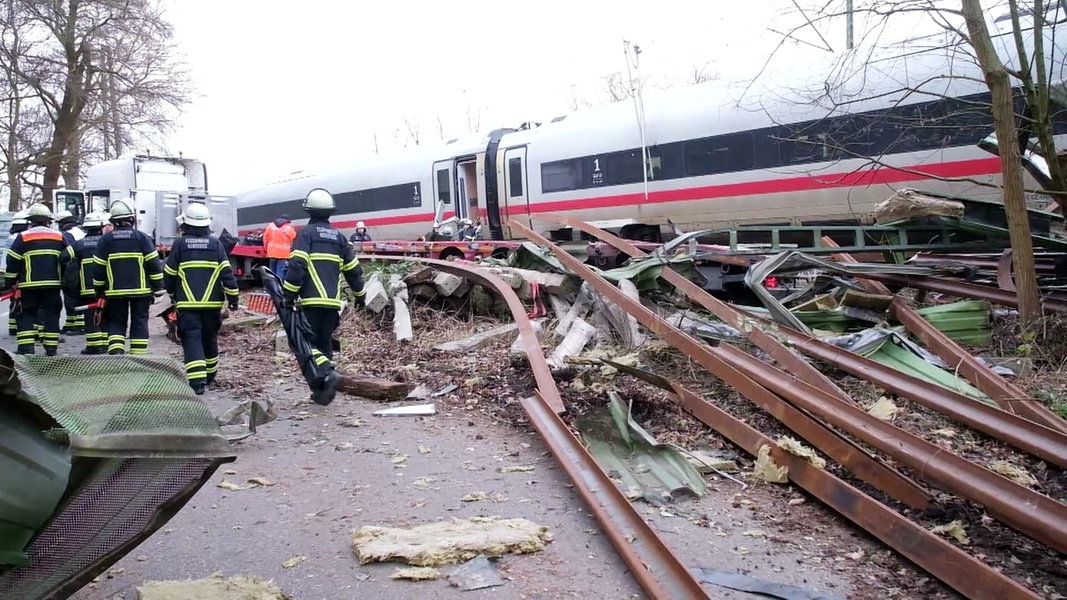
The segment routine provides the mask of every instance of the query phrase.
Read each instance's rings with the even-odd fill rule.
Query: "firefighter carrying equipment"
[[[213,236],[187,233],[175,241],[167,258],[164,268],[164,288],[174,300],[174,305],[179,311],[188,309],[209,310],[219,310],[227,303],[236,310],[238,302],[238,286],[228,258],[219,240]]]
[[[289,299],[299,298],[297,304],[302,307],[311,306],[330,308],[337,310],[341,309],[341,291],[340,280],[343,275],[356,297],[361,299],[365,294],[361,267],[353,249],[339,231],[333,228],[327,219],[312,219],[298,234],[294,241],[287,272],[282,287]]]
[[[289,222],[283,222],[280,227],[277,222],[269,224],[263,234],[263,243],[265,247],[267,258],[272,259],[287,259],[290,255],[292,243],[297,234],[295,229]]]

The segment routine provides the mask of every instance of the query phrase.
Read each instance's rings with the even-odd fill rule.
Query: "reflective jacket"
[[[103,235],[99,241],[94,259],[96,267],[92,284],[98,293],[102,292],[108,297],[142,297],[151,295],[155,291],[162,289],[162,265],[157,252],[151,239],[141,231],[130,228],[120,228]]]
[[[294,242],[283,287],[286,292],[299,295],[299,306],[326,307],[340,309],[341,305],[340,278],[344,276],[355,295],[360,297],[364,295],[362,271],[353,249],[339,231],[333,228],[327,220],[313,220],[300,230]]]
[[[186,234],[175,241],[164,265],[164,287],[175,300],[175,309],[221,309],[226,302],[225,297],[236,298],[238,294],[237,282],[222,244],[218,239],[209,235]]]
[[[16,236],[7,252],[5,277],[8,288],[17,284],[21,289],[34,288],[61,288],[62,270],[68,261],[67,246],[61,232],[47,227],[34,226]]]
[[[290,255],[292,242],[297,236],[296,231],[290,223],[286,222],[280,226],[274,223],[270,224],[265,230],[263,234],[263,242],[266,249],[266,254],[268,258],[277,259],[285,259]]]
[[[95,293],[93,282],[96,268],[95,255],[98,244],[103,234],[87,235],[68,247],[68,255],[70,262],[64,273],[64,287],[68,293],[81,297],[93,297]]]

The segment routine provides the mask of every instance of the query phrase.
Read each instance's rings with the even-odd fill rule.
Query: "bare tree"
[[[602,77],[601,79],[603,92],[606,96],[609,103],[618,102],[630,98],[633,94],[631,86],[626,80],[621,72],[617,72]]]
[[[1052,194],[1064,191],[1062,172],[1057,175],[1058,157],[1052,134],[1052,106],[1045,67],[1050,58],[1043,49],[1047,4],[1042,0],[1035,0],[1032,13],[1032,48],[1026,49],[1017,0],[1008,1],[1017,55],[1010,58],[1011,67],[998,56],[986,23],[987,16],[979,0],[961,0],[953,7],[954,0],[886,0],[850,7],[848,11],[827,8],[813,18],[805,13],[803,23],[784,35],[783,42],[801,28],[814,27],[820,21],[862,15],[873,23],[856,50],[839,56],[825,75],[821,86],[805,97],[790,89],[783,93],[795,97],[792,103],[839,117],[830,128],[823,119],[783,127],[790,152],[812,152],[816,162],[864,158],[862,169],[889,168],[909,171],[930,179],[965,180],[981,185],[991,185],[975,179],[943,177],[886,163],[882,155],[907,151],[907,144],[921,139],[923,147],[948,147],[979,142],[994,127],[1002,173],[1001,189],[1013,250],[1020,314],[1025,322],[1040,312],[1020,157],[1019,132],[1037,139],[1032,148],[1048,161],[1051,173],[1044,183]],[[907,84],[891,79],[884,86],[869,85],[872,77],[886,66],[886,58],[904,60],[918,49],[944,53],[947,65],[972,64],[979,68],[971,71],[945,67],[919,75],[909,69]],[[937,27],[941,35],[927,39],[913,38],[890,51],[882,41],[890,22],[906,15]],[[875,102],[892,108],[873,114],[857,108]],[[1013,99],[1012,79],[1021,84],[1021,103]],[[950,89],[984,89],[988,93],[964,95]],[[916,98],[934,101],[915,103]]]
[[[404,143],[405,148],[409,140],[413,145],[418,146],[420,142],[420,125],[417,119],[409,118],[405,118],[404,120],[406,132],[406,137]]]
[[[698,84],[714,80],[718,77],[717,73],[711,70],[710,63],[706,61],[702,64],[692,64],[686,80],[686,84],[693,85]]]
[[[445,130],[442,118],[439,114],[436,117],[436,128],[439,140],[445,140],[446,138]]]
[[[997,54],[985,22],[985,17],[979,0],[961,0],[970,42],[976,53],[992,98],[992,111],[1003,175],[1003,198],[1012,247],[1019,311],[1021,320],[1027,324],[1040,315],[1040,304],[1027,206],[1025,200],[1020,152],[1016,135],[1016,122],[1009,72]],[[1015,0],[1011,0],[1012,20],[1017,24],[1018,10]],[[1021,36],[1019,40],[1020,56],[1027,55],[1022,48]],[[1042,0],[1036,0],[1038,9]]]
[[[161,0],[7,0],[8,13],[19,18],[18,35],[6,34],[0,47],[0,65],[8,79],[25,88],[26,94],[20,95],[19,130],[27,110],[47,116],[49,125],[43,135],[26,136],[26,168],[21,180],[41,189],[44,202],[49,203],[62,175],[66,186],[77,186],[83,158],[114,158],[135,145],[150,145],[151,138],[171,130],[176,114],[190,99],[189,75],[173,56],[172,29],[162,16]],[[11,152],[10,134],[4,146]],[[11,186],[11,172],[6,175]]]

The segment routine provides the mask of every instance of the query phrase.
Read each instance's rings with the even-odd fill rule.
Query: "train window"
[[[606,172],[606,184],[611,185],[621,185],[642,182],[644,178],[642,150],[638,148],[606,155],[603,161]]]
[[[580,160],[574,159],[542,164],[541,168],[542,192],[547,193],[580,189],[581,175]]]
[[[451,200],[450,187],[451,183],[450,179],[450,169],[446,169],[437,170],[438,201],[445,204],[451,204]]]
[[[685,172],[689,176],[695,176],[751,169],[754,163],[753,148],[753,137],[751,131],[742,133],[688,141],[684,145]]]
[[[522,165],[522,158],[511,158],[508,162],[509,192],[509,197],[515,198],[523,196]]]

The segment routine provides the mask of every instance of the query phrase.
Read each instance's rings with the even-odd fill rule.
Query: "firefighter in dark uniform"
[[[191,203],[177,219],[183,234],[174,243],[164,265],[164,285],[177,312],[177,326],[183,348],[185,368],[190,386],[197,395],[202,395],[215,378],[218,370],[219,352],[217,338],[221,322],[221,310],[226,303],[233,311],[238,308],[238,287],[225,250],[218,239],[210,235],[211,216],[208,207],[199,203]]]
[[[81,335],[85,330],[85,315],[75,310],[79,303],[78,295],[70,295],[64,291],[64,305],[66,316],[63,328],[60,332],[70,335]],[[68,247],[72,247],[74,243],[84,237],[84,233],[78,226],[77,217],[67,209],[56,213],[56,223],[63,236]]]
[[[338,325],[341,302],[340,278],[344,276],[356,298],[357,305],[362,305],[364,295],[362,271],[353,248],[339,231],[332,227],[328,219],[336,210],[335,200],[328,191],[318,188],[309,192],[302,205],[310,217],[308,224],[299,231],[292,245],[288,269],[282,285],[285,305],[296,307],[303,312],[312,330],[310,342],[314,349],[312,354],[317,365],[329,365],[329,374],[323,381],[308,381],[313,402],[323,405],[329,404],[335,398],[339,378],[332,368],[332,336]]]
[[[29,228],[29,223],[26,217],[26,211],[25,210],[14,213],[10,224],[9,233],[12,238],[12,242],[17,235]],[[13,297],[9,302],[9,314],[8,325],[9,335],[14,338],[17,334],[17,325],[15,315],[16,300]],[[3,281],[3,292],[8,291],[7,278],[5,277]],[[7,271],[5,257],[5,264],[4,271]]]
[[[107,334],[101,331],[100,307],[92,306],[96,301],[93,283],[96,269],[95,255],[99,241],[103,235],[103,228],[107,223],[107,215],[99,212],[93,212],[86,215],[83,225],[86,235],[67,248],[71,263],[64,272],[64,288],[68,296],[75,298],[75,306],[84,305],[91,306],[81,314],[84,320],[84,327],[86,347],[80,353],[87,355],[105,354],[107,350]]]
[[[103,320],[106,333],[108,354],[125,354],[127,323],[129,327],[129,354],[147,355],[149,336],[149,312],[156,292],[162,294],[163,284],[162,264],[153,242],[147,235],[135,228],[135,213],[124,201],[116,201],[111,206],[109,219],[115,228],[102,236],[98,243],[95,258],[96,268],[93,284],[98,299],[103,299]]]
[[[13,242],[7,254],[6,276],[8,287],[18,286],[21,307],[16,316],[18,331],[16,335],[18,354],[34,354],[37,335],[35,320],[39,310],[43,312],[43,332],[39,335],[47,356],[56,356],[60,339],[59,321],[63,306],[61,293],[62,271],[68,260],[67,246],[60,231],[50,228],[53,215],[45,204],[33,204],[26,212],[31,227],[20,234]]]

